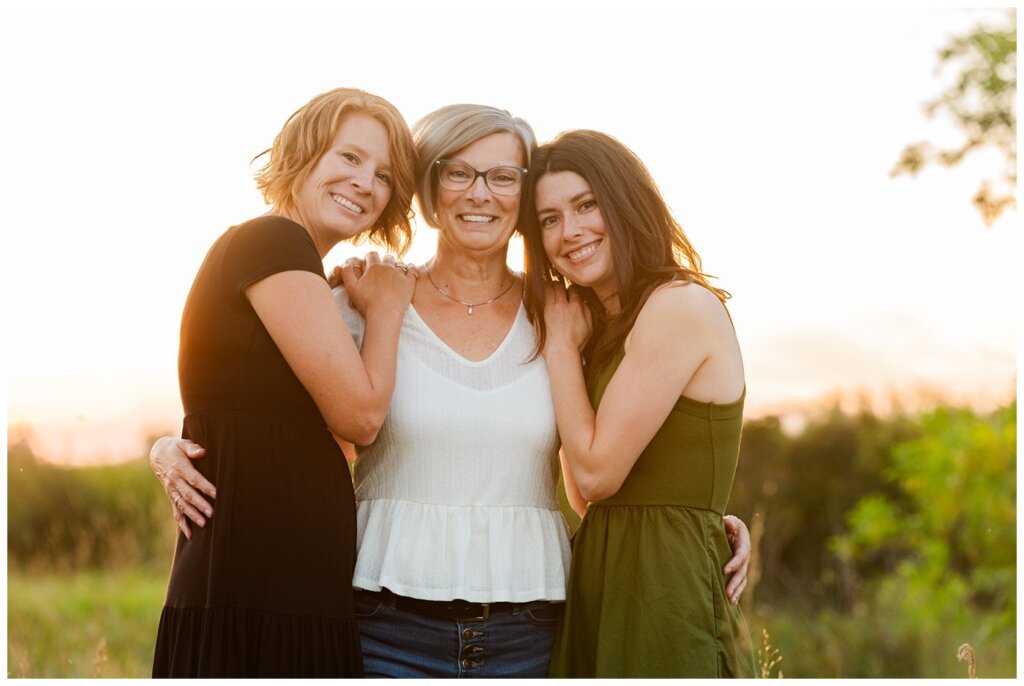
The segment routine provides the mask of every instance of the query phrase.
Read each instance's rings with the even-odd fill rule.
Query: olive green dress
[[[557,630],[550,671],[551,677],[754,677],[750,636],[737,607],[728,603],[722,569],[732,555],[722,521],[736,469],[745,394],[730,404],[706,403],[680,397],[667,420],[638,459],[618,493],[605,500],[591,503],[575,536],[565,612]],[[595,409],[623,357],[622,350],[589,386],[590,399]]]

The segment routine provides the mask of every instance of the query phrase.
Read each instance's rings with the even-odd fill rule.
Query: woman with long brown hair
[[[742,359],[733,326],[724,306],[728,293],[710,284],[697,255],[639,158],[615,139],[595,131],[571,131],[536,150],[530,169],[531,187],[524,226],[528,259],[527,302],[539,332],[538,348],[547,362],[563,456],[563,472],[571,503],[584,517],[575,538],[565,612],[556,636],[550,675],[558,677],[694,677],[753,676],[749,639],[737,607],[730,603],[721,571],[732,554],[723,519],[737,463],[745,388]]]

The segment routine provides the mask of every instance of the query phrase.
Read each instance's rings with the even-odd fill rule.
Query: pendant
[[[473,313],[473,305],[468,305],[468,314],[470,317]]]

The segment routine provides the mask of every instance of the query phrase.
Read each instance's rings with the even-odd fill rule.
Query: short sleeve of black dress
[[[204,409],[253,409],[284,413],[299,421],[323,423],[315,404],[291,370],[246,297],[246,288],[265,278],[284,271],[301,270],[324,276],[322,262],[308,233],[299,225],[282,217],[264,216],[229,229],[213,245],[198,273],[188,298],[183,316],[179,352],[179,380],[186,415]]]
[[[182,434],[205,446],[208,453],[194,464],[218,489],[214,515],[204,528],[194,527],[191,540],[179,536],[157,642],[154,676],[355,676],[361,673],[358,637],[352,612],[351,585],[355,554],[354,496],[346,462],[310,395],[295,376],[245,296],[247,287],[273,274],[300,269],[324,276],[322,261],[304,228],[284,218],[266,216],[232,227],[214,243],[197,275],[183,313],[178,375],[186,415]]]
[[[264,216],[245,223],[233,229],[229,261],[225,264],[224,277],[226,284],[237,289],[242,297],[246,288],[256,282],[276,273],[293,270],[301,270],[324,276],[323,266],[311,237],[300,225],[279,216]]]

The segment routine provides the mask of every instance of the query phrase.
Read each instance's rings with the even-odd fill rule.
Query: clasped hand
[[[411,300],[419,274],[416,266],[398,262],[393,255],[386,254],[382,256],[372,250],[363,258],[351,257],[342,265],[333,269],[328,279],[328,284],[333,288],[343,284],[351,305],[365,317],[370,307],[381,307],[394,306],[404,310]]]
[[[557,346],[566,346],[581,352],[592,332],[592,315],[577,287],[572,286],[567,289],[559,282],[551,282],[546,286],[544,315],[546,330],[545,352]]]

